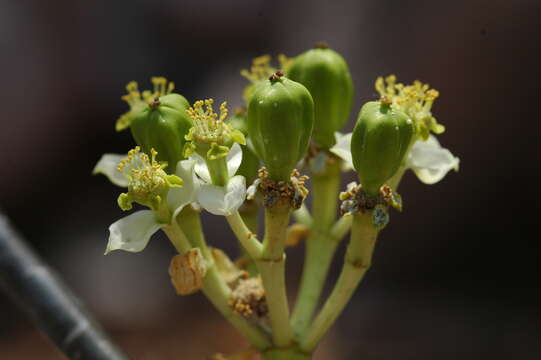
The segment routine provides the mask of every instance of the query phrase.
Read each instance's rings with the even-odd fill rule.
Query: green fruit
[[[299,160],[303,158],[308,148],[314,120],[314,103],[308,90],[301,84],[283,77],[283,73],[279,71],[267,81],[258,86],[250,101],[248,111],[248,133],[257,154],[269,171],[269,177],[276,181],[289,181],[290,175]]]
[[[415,132],[415,126],[412,120],[403,112],[392,108],[387,99],[384,98],[380,101],[374,101],[368,102],[362,106],[351,138],[351,150],[354,166],[364,190],[371,195],[377,194],[381,186],[394,175],[402,163],[414,138]]]
[[[331,148],[335,143],[334,133],[339,130],[347,123],[351,108],[353,96],[353,86],[348,66],[342,56],[333,50],[328,48],[324,45],[319,45],[319,47],[309,50],[295,58],[287,73],[289,79],[302,83],[309,91],[313,98],[315,107],[315,117],[314,128],[312,137],[315,142],[325,148]]]
[[[132,135],[136,142],[144,152],[150,155],[153,148],[157,153],[157,160],[161,162],[167,162],[167,166],[165,170],[170,174],[175,172],[178,161],[183,160],[183,148],[186,141],[185,136],[192,126],[192,122],[186,111],[189,107],[189,102],[182,96],[174,93],[159,97],[145,107],[135,115],[131,123],[130,127]]]

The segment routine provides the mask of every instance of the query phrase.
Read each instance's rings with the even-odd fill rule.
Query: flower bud
[[[351,150],[354,166],[364,190],[371,195],[377,194],[381,186],[396,172],[406,156],[415,134],[415,126],[412,120],[404,113],[391,107],[389,99],[383,97],[382,100],[368,102],[362,106],[351,138]]]
[[[289,181],[291,172],[297,163],[306,153],[312,131],[314,118],[314,103],[308,90],[301,84],[283,77],[283,73],[279,71],[269,77],[271,78],[258,86],[250,101],[248,111],[248,132],[256,153],[268,169],[270,179],[277,181]]]
[[[314,101],[315,118],[312,138],[318,144],[326,148],[332,147],[335,143],[334,133],[342,128],[347,122],[351,109],[353,93],[353,86],[348,66],[342,56],[333,50],[328,48],[324,43],[315,48],[307,51],[294,59],[287,73],[289,78],[302,84],[310,91]]]
[[[166,172],[170,173],[174,173],[178,162],[183,159],[183,147],[186,141],[185,137],[192,125],[191,120],[186,112],[189,107],[188,101],[182,96],[178,94],[169,94],[159,97],[157,97],[133,117],[130,127],[132,135],[137,143],[145,153],[150,154],[150,149],[154,149],[158,152],[157,160],[161,162],[167,162]]]

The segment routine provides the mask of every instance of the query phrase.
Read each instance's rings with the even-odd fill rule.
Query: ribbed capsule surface
[[[189,103],[183,96],[173,93],[160,97],[152,103],[145,107],[134,117],[130,127],[133,138],[145,153],[149,154],[152,148],[158,152],[157,160],[166,162],[169,164],[165,170],[169,173],[174,173],[178,161],[183,160],[183,146],[186,141],[184,137],[192,126],[192,122],[186,112],[189,107]]]
[[[277,181],[288,181],[291,172],[295,167],[297,163],[306,153],[309,143],[314,121],[314,103],[308,90],[301,84],[281,76],[272,75],[271,79],[258,86],[250,101],[248,109],[248,134],[254,146],[256,153],[268,169],[270,178]]]
[[[335,142],[334,133],[339,130],[347,123],[351,108],[353,96],[353,85],[348,66],[343,57],[335,51],[323,46],[305,52],[296,57],[287,72],[289,78],[302,84],[309,90],[314,100],[315,118],[312,138],[318,144],[326,148],[332,147]]]
[[[351,150],[354,166],[364,190],[371,194],[377,194],[381,186],[396,173],[404,159],[415,135],[415,127],[411,119],[404,113],[394,109],[387,103],[378,101],[371,101],[362,106],[351,138]]]

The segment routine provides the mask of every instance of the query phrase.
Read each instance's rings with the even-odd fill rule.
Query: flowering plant
[[[374,86],[382,98],[366,103],[361,109],[353,133],[343,134],[339,132],[347,122],[351,109],[353,87],[347,63],[342,56],[321,43],[317,47],[291,59],[279,55],[281,69],[272,68],[270,56],[255,58],[251,69],[240,72],[250,81],[243,94],[246,106],[230,118],[226,102],[221,104],[217,113],[212,99],[195,101],[192,105],[181,95],[174,93],[174,85],[163,78],[152,78],[154,90],[139,92],[136,82],[129,82],[125,98],[131,108],[115,124],[118,132],[129,128],[137,145],[125,155],[105,153],[94,168],[94,173],[104,174],[116,185],[127,189],[116,200],[123,211],[130,211],[135,203],[146,207],[116,221],[110,227],[106,254],[116,250],[138,252],[143,250],[154,233],[162,229],[179,253],[170,261],[169,272],[175,291],[181,295],[202,291],[216,308],[251,344],[252,348],[246,355],[259,353],[265,359],[310,359],[319,342],[341,313],[370,266],[377,238],[389,220],[389,206],[402,210],[402,200],[397,190],[403,175],[410,168],[424,184],[435,184],[451,170],[458,170],[459,160],[440,144],[435,136],[445,131],[430,111],[439,93],[418,81],[408,86],[396,82],[396,76],[378,77]],[[242,250],[237,261],[232,261],[221,249],[207,245],[200,219],[204,211],[225,217]],[[291,312],[285,285],[286,248],[297,244],[304,239],[306,243],[304,270],[296,302]],[[321,293],[337,246],[349,232],[350,237],[341,272],[329,297],[320,305]],[[360,183],[351,183],[340,193],[341,174],[352,170],[357,172]],[[257,223],[260,208],[264,214],[264,232],[260,241]],[[311,210],[303,203],[307,196],[312,196]],[[307,189],[309,177],[300,173],[309,173],[312,189]],[[289,224],[292,216],[297,223]]]

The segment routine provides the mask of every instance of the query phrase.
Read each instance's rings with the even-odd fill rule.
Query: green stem
[[[237,238],[247,252],[253,259],[258,259],[262,252],[262,246],[255,234],[250,231],[250,230],[245,224],[238,211],[237,211],[231,215],[225,217]]]
[[[245,201],[244,205],[238,210],[241,216],[249,230],[254,234],[258,234],[258,215],[259,209],[257,203],[254,201]],[[240,246],[242,255],[246,262],[245,269],[252,276],[256,276],[258,273],[257,266],[254,260],[248,253],[243,246]]]
[[[345,215],[340,218],[333,226],[330,231],[330,237],[336,241],[339,241],[344,238],[345,235],[350,231],[352,224],[353,217],[348,215]]]
[[[194,247],[199,247],[201,251],[203,256],[207,262],[213,262],[213,257],[204,237],[199,212],[193,209],[191,205],[186,205],[181,211],[177,217],[178,224],[190,242]]]
[[[212,255],[206,244],[202,230],[199,215],[188,205],[181,213],[178,219],[178,223],[182,224],[186,230],[188,236],[184,233],[176,222],[162,228],[180,254],[190,249],[192,244],[200,248],[207,265],[207,272],[203,284],[203,292],[215,307],[252,345],[258,349],[263,350],[269,347],[270,343],[266,334],[259,328],[237,314],[230,308],[229,303],[231,290],[220,275],[214,264]]]
[[[296,210],[292,213],[296,221],[296,222],[309,227],[312,223],[312,217],[309,211],[304,203],[303,203],[300,208]]]
[[[335,220],[337,211],[338,195],[340,184],[340,163],[336,160],[334,163],[328,162],[324,174],[314,174],[313,179],[312,195],[313,201],[312,206],[313,222],[311,228],[311,234],[306,242],[305,258],[300,288],[292,318],[292,325],[296,333],[300,334],[305,331],[317,307],[333,257],[340,239],[334,240],[329,235],[329,231]]]
[[[263,250],[261,256],[255,259],[261,276],[266,296],[274,344],[279,347],[285,347],[291,345],[293,334],[289,319],[289,308],[286,290],[285,277],[285,258],[284,249],[290,209],[289,205],[285,206],[276,206],[265,209],[265,234],[263,244]]]
[[[310,352],[314,349],[323,336],[333,324],[344,308],[350,299],[354,291],[370,266],[378,231],[373,225],[372,220],[372,212],[368,211],[354,215],[350,242],[347,249],[342,270],[338,280],[332,292],[311,327],[306,334],[301,340],[300,346],[303,351]]]
[[[214,160],[206,159],[207,168],[208,168],[211,179],[213,184],[219,186],[225,186],[229,179],[226,157],[224,156]]]

